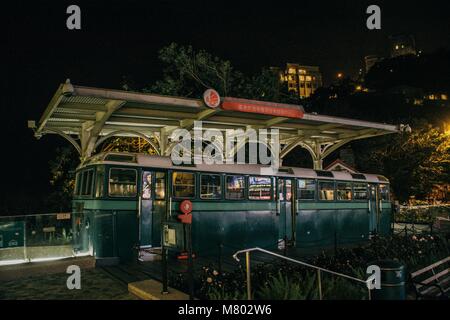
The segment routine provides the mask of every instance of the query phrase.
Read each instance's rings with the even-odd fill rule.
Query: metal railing
[[[246,263],[246,270],[247,292],[247,299],[251,301],[251,268],[250,253],[254,251],[258,251],[281,259],[301,265],[310,268],[317,270],[317,278],[319,298],[321,300],[323,300],[322,282],[322,277],[321,273],[323,272],[354,281],[366,284],[368,291],[368,299],[371,300],[371,291],[368,285],[369,280],[364,280],[340,273],[327,269],[320,267],[298,260],[287,257],[264,249],[257,247],[237,251],[233,254],[233,258],[237,261],[240,261],[238,257],[239,254],[245,253]]]

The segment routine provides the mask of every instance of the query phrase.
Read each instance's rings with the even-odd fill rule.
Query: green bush
[[[317,266],[361,279],[366,279],[366,269],[368,265],[377,260],[388,259],[399,261],[405,265],[410,272],[418,269],[450,255],[449,245],[444,239],[438,236],[425,235],[417,236],[394,235],[387,237],[375,237],[366,245],[353,248],[342,248],[337,250],[336,254],[322,253],[308,259],[304,257],[298,259]],[[253,298],[258,299],[318,299],[317,272],[300,265],[276,259],[275,263],[253,264],[251,277]],[[243,265],[231,272],[218,272],[214,265],[203,267],[201,274],[196,275],[195,287],[197,297],[201,299],[228,300],[234,300],[247,299],[246,288],[246,276]],[[358,300],[367,298],[367,289],[364,284],[330,275],[322,271],[322,291],[324,299],[347,299]],[[186,279],[184,275],[173,275],[172,279],[179,289],[187,291]]]
[[[307,273],[302,277],[301,281],[294,281],[286,275],[283,275],[280,270],[276,276],[272,276],[255,292],[255,298],[261,300],[300,300],[315,299],[317,298],[316,279],[314,275],[315,274]]]

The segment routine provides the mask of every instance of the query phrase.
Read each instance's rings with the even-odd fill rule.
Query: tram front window
[[[84,196],[90,196],[92,193],[92,189],[93,175],[94,171],[91,169],[79,173],[77,187],[77,194]]]
[[[132,197],[136,196],[137,192],[136,182],[137,180],[137,173],[135,169],[111,168],[109,176],[109,195],[115,197]]]
[[[81,186],[81,179],[82,175],[81,172],[77,172],[76,175],[76,181],[74,195],[78,195],[80,194]]]
[[[98,198],[102,197],[104,192],[104,167],[97,167],[96,178],[96,183],[95,196]]]

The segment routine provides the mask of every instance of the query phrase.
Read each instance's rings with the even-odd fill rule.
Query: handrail
[[[238,254],[246,253],[247,277],[247,294],[248,300],[251,300],[251,295],[250,272],[250,252],[257,251],[262,252],[275,257],[285,260],[308,267],[317,270],[319,290],[319,297],[321,301],[322,299],[321,276],[321,271],[331,274],[358,282],[366,284],[368,291],[368,297],[370,301],[371,295],[369,284],[371,281],[371,279],[364,280],[330,270],[301,261],[284,256],[258,247],[254,247],[237,251],[233,255],[234,259],[239,262]]]

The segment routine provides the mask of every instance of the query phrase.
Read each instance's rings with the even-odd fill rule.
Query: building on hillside
[[[300,98],[307,98],[311,96],[317,89],[323,85],[322,80],[322,75],[318,66],[310,66],[302,65],[294,63],[287,63],[285,70],[280,70],[279,72],[280,80],[284,83],[286,83],[289,92],[294,92],[299,95]]]
[[[392,35],[389,37],[390,41],[390,52],[391,58],[407,55],[415,55],[417,54],[414,36],[410,35],[400,34],[398,35]]]
[[[381,62],[384,58],[377,55],[368,55],[364,57],[365,71],[366,75],[368,73],[373,66],[379,62]]]

